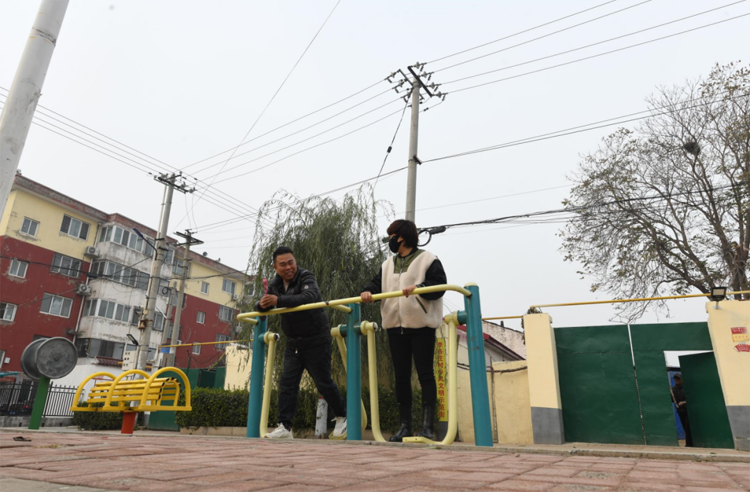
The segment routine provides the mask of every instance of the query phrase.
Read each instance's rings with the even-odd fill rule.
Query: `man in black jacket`
[[[310,374],[317,388],[331,407],[336,416],[334,432],[329,436],[334,439],[344,439],[346,435],[346,408],[337,386],[331,376],[331,348],[332,342],[328,317],[323,308],[312,310],[281,314],[281,328],[287,339],[282,376],[280,381],[279,400],[279,426],[273,431],[263,436],[271,439],[293,438],[292,423],[296,410],[299,387],[304,370]],[[257,310],[264,311],[274,308],[290,308],[306,304],[323,301],[314,275],[310,272],[298,267],[292,249],[282,246],[276,249],[273,254],[273,265],[277,274],[268,285],[268,291],[255,306]]]

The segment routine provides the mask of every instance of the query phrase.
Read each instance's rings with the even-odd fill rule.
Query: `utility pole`
[[[146,308],[143,313],[139,327],[141,332],[137,349],[137,369],[145,370],[147,362],[149,347],[159,288],[160,274],[164,259],[166,249],[165,247],[173,194],[175,189],[183,193],[192,193],[195,189],[188,189],[184,184],[178,184],[177,181],[182,175],[173,173],[169,175],[161,175],[154,178],[166,186],[166,195],[163,203],[159,222],[160,226],[155,241],[155,252],[151,271]]]
[[[428,98],[438,97],[444,100],[446,95],[437,91],[439,84],[433,83],[426,84],[422,78],[431,79],[432,73],[424,73],[424,63],[417,63],[407,68],[412,78],[407,77],[403,71],[399,70],[390,76],[387,80],[391,79],[396,73],[400,73],[411,85],[411,117],[408,162],[407,193],[406,198],[405,219],[415,222],[417,179],[417,165],[421,164],[418,154],[418,143],[419,123],[420,105],[422,98],[422,89],[427,94]]]
[[[68,5],[69,0],[43,0],[33,25],[4,106],[0,119],[0,216],[2,216],[8,199],[35,110],[40,97],[42,88]]]
[[[175,319],[173,325],[172,344],[176,343],[180,336],[180,325],[181,313],[183,305],[185,292],[185,284],[188,272],[190,262],[189,257],[190,249],[192,245],[196,245],[203,244],[203,241],[193,238],[191,230],[186,230],[184,234],[175,231],[175,234],[185,239],[183,254],[183,265],[176,308]],[[176,347],[170,347],[170,355],[174,353],[176,358]]]

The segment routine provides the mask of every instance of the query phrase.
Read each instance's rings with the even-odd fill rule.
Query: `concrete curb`
[[[559,456],[584,456],[641,459],[668,460],[677,460],[697,462],[725,462],[750,463],[750,453],[732,450],[692,449],[688,451],[678,451],[663,447],[634,447],[630,449],[615,445],[600,445],[590,446],[584,443],[539,446],[532,445],[520,446],[496,445],[492,447],[481,447],[465,444],[455,444],[447,446],[437,445],[394,443],[384,443],[372,441],[343,441],[323,439],[300,439],[275,441],[263,439],[253,439],[237,436],[203,435],[194,435],[163,431],[136,431],[131,438],[146,437],[159,437],[164,436],[185,438],[248,440],[252,442],[261,442],[271,445],[306,445],[310,444],[401,447],[419,449],[432,449],[438,451],[479,452],[505,454],[535,454]],[[124,436],[118,431],[82,431],[75,429],[50,428],[37,430],[10,428],[0,428],[0,433],[29,434],[40,433]]]

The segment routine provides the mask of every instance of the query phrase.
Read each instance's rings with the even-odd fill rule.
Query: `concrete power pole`
[[[28,133],[57,40],[68,5],[69,0],[43,0],[26,44],[0,118],[0,216],[2,216],[8,199]]]
[[[431,79],[432,73],[423,73],[424,64],[417,63],[413,66],[407,67],[412,77],[410,81],[400,70],[399,72],[412,84],[411,95],[411,117],[409,151],[406,206],[405,219],[415,222],[417,178],[417,165],[422,163],[418,157],[418,144],[419,122],[421,95],[423,89],[429,98],[436,97],[444,99],[446,95],[436,91],[440,85],[434,83],[427,84],[422,80],[422,76]]]
[[[420,88],[421,84],[418,77],[414,76],[411,92],[411,117],[407,185],[406,207],[405,218],[410,221],[415,222],[417,169],[418,159],[417,155],[418,151],[418,134],[419,122],[420,100]]]
[[[139,327],[141,331],[136,360],[138,369],[145,370],[147,362],[150,341],[160,282],[160,274],[166,251],[165,247],[173,194],[175,189],[184,193],[191,192],[195,189],[188,189],[184,186],[176,183],[180,175],[172,174],[168,176],[162,174],[154,179],[165,184],[166,188],[166,195],[163,204],[159,223],[160,225],[155,242],[156,251],[153,259],[146,306]]]
[[[190,262],[189,257],[190,249],[192,245],[204,244],[203,242],[192,237],[192,231],[186,230],[184,234],[177,232],[175,234],[185,239],[183,254],[183,265],[181,278],[173,326],[172,340],[171,344],[175,344],[180,338],[180,325],[181,313],[184,301],[185,289],[185,284],[187,277]],[[176,360],[176,347],[170,347],[170,355],[174,354]]]

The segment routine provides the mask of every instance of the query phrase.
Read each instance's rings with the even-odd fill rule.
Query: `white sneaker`
[[[335,417],[332,421],[336,422],[333,433],[329,435],[329,439],[337,439],[342,440],[346,438],[347,434],[347,417]]]
[[[271,432],[265,434],[264,438],[273,439],[293,439],[293,435],[292,431],[288,430],[283,424],[279,424],[277,428]]]

